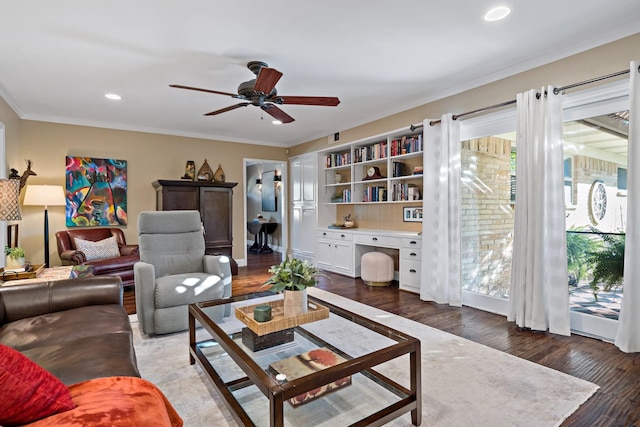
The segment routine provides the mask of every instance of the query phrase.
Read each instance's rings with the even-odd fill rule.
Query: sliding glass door
[[[466,120],[461,125],[461,262],[463,304],[495,313],[506,314],[507,310],[511,275],[511,261],[514,225],[515,151],[516,146],[515,133],[515,109],[482,118]]]
[[[623,294],[623,265],[627,216],[626,201],[626,184],[629,111],[623,110],[567,121],[564,126],[565,166],[565,193],[569,196],[566,205],[567,248],[569,259],[569,274],[568,283],[572,316],[572,328],[578,332],[610,340],[614,340]]]

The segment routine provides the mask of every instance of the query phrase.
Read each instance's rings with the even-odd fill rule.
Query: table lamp
[[[15,179],[0,179],[0,221],[7,221],[22,220],[18,201],[19,199],[19,180]]]
[[[0,221],[18,221],[22,219],[19,204],[19,187],[20,181],[17,179],[0,179]],[[18,224],[7,226],[7,238],[6,245],[9,247],[16,247],[18,239]]]
[[[45,268],[49,268],[49,238],[48,215],[48,206],[63,206],[66,204],[64,192],[62,186],[50,185],[27,185],[23,204],[26,206],[44,206],[44,246]]]

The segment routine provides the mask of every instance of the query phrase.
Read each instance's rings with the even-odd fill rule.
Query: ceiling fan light
[[[509,15],[511,10],[507,7],[503,6],[499,6],[491,9],[483,16],[485,20],[490,22],[497,21],[503,19]]]
[[[113,93],[108,93],[104,95],[107,98],[111,100],[121,100],[122,98],[121,96]]]
[[[283,124],[282,123],[282,121],[278,120],[274,120],[273,119],[272,124],[277,125]]]

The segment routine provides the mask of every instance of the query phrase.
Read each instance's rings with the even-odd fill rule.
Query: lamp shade
[[[7,221],[22,220],[19,205],[19,187],[20,181],[17,179],[0,179],[0,221]]]
[[[52,185],[27,185],[23,204],[33,206],[63,206],[66,204],[64,192],[62,186]]]

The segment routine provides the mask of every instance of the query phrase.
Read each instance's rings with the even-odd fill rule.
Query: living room
[[[122,228],[128,242],[136,243],[138,239],[137,220],[140,212],[156,210],[156,194],[151,182],[159,179],[178,180],[185,174],[185,161],[195,160],[197,170],[205,160],[215,169],[219,163],[224,170],[227,182],[239,182],[233,193],[233,257],[243,269],[247,266],[245,203],[249,187],[256,184],[245,179],[245,159],[262,159],[287,164],[290,158],[331,148],[327,138],[339,130],[341,144],[356,141],[410,126],[429,118],[437,119],[444,113],[462,113],[513,99],[517,93],[544,85],[563,86],[605,75],[629,68],[629,62],[636,59],[640,35],[635,33],[568,56],[559,51],[555,59],[545,64],[526,68],[512,75],[497,72],[478,85],[471,83],[439,98],[414,107],[381,117],[356,123],[352,127],[336,129],[327,127],[320,136],[291,143],[279,145],[190,136],[160,132],[156,129],[145,131],[103,126],[96,120],[93,125],[35,118],[13,109],[11,99],[0,99],[0,122],[4,139],[6,169],[15,168],[21,173],[28,158],[37,175],[29,178],[28,184],[65,185],[65,156],[120,159],[128,161],[127,225]],[[43,207],[22,206],[22,219],[19,224],[20,243],[33,263],[44,259],[42,227]],[[64,207],[51,205],[48,211],[51,242],[55,231],[67,228]],[[52,265],[61,265],[53,244],[50,249]],[[283,171],[283,188],[289,189],[288,171]],[[187,108],[181,104],[164,106],[170,110]],[[205,112],[189,107],[191,115],[200,115]],[[3,87],[2,94],[10,94],[12,87]],[[250,107],[230,114],[244,114]],[[282,242],[286,252],[289,243]],[[247,120],[260,120],[252,115]],[[351,286],[357,281],[347,281]]]

